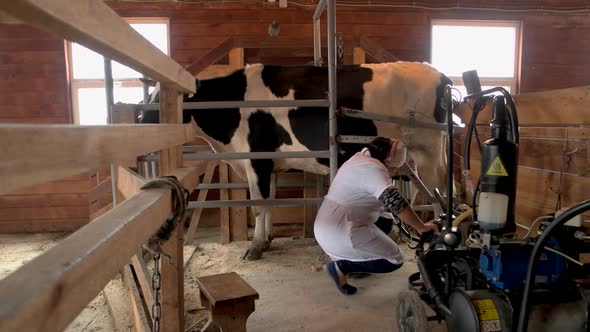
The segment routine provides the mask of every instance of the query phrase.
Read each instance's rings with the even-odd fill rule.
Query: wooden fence
[[[195,133],[192,127],[182,124],[182,93],[195,92],[195,81],[193,76],[147,41],[101,1],[87,0],[19,0],[0,3],[0,11],[19,20],[83,45],[161,82],[160,125],[119,125],[97,126],[53,125],[0,125],[0,152],[4,158],[0,165],[0,193],[10,192],[36,184],[58,179],[126,160],[138,155],[159,150],[161,157],[161,175],[174,174],[188,190],[193,190],[203,170],[198,168],[178,168],[182,163],[180,145],[192,140]],[[146,288],[146,277],[136,256],[141,247],[160,226],[172,211],[171,192],[165,189],[138,190],[143,183],[127,169],[119,168],[117,186],[119,197],[127,198],[113,209],[80,229],[51,249],[0,281],[0,296],[6,300],[0,301],[0,331],[62,331],[116,274],[125,269],[132,260],[140,284],[135,287]],[[172,237],[163,247],[164,251],[172,256],[172,261],[162,260],[162,312],[161,331],[184,331],[182,235],[183,229],[175,231]],[[136,306],[135,317],[150,317],[137,313],[141,306]],[[141,289],[146,295],[150,289]]]

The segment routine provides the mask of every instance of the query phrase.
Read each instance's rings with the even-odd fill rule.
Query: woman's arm
[[[429,223],[425,223],[420,219],[409,205],[408,201],[402,196],[396,187],[390,186],[384,190],[379,199],[385,206],[387,210],[396,215],[404,222],[417,230],[421,234],[433,230],[438,231],[436,225]]]

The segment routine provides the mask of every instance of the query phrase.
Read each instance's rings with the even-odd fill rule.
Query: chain
[[[337,33],[337,67],[341,69],[344,63],[344,52],[343,37],[341,32]]]
[[[154,302],[152,305],[152,312],[153,332],[159,332],[161,316],[160,290],[161,286],[161,257],[159,253],[153,253],[154,268],[154,272],[152,275],[152,287],[154,294]]]

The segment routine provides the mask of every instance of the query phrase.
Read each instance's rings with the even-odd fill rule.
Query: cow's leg
[[[272,168],[273,164],[272,160],[251,160],[252,167],[247,167],[246,171],[250,190],[250,196],[252,200],[268,199],[270,197],[271,189]],[[255,227],[253,240],[249,249],[244,257],[248,260],[256,260],[261,258],[267,240],[265,223],[267,214],[270,216],[270,207],[258,206],[254,206],[253,209],[255,217]]]
[[[265,226],[265,241],[264,250],[267,250],[270,246],[273,238],[272,217],[271,209],[270,207],[266,209],[264,218]],[[275,199],[276,193],[277,173],[272,173],[270,180],[270,192],[269,199]]]

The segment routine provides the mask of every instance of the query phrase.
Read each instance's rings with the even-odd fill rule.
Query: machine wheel
[[[397,311],[398,317],[397,323],[399,332],[428,332],[428,320],[424,304],[416,292],[412,291],[405,291],[400,294]]]

